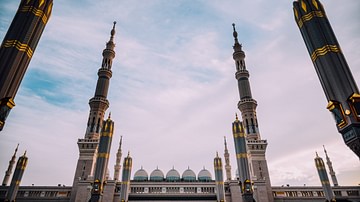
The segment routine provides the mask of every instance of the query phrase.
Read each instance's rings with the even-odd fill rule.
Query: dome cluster
[[[212,177],[210,172],[206,169],[204,168],[198,173],[198,177],[196,179],[196,175],[194,171],[189,168],[185,170],[181,176],[180,177],[180,173],[177,170],[173,168],[167,172],[166,177],[163,176],[165,176],[163,172],[159,169],[157,168],[151,172],[150,177],[149,177],[147,172],[142,168],[135,172],[133,180],[136,181],[151,181],[158,182],[162,181],[173,182],[181,182],[179,181],[188,182],[192,182],[196,181],[205,182],[212,181]]]

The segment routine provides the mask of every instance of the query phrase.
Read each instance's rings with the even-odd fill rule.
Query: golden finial
[[[238,116],[236,112],[235,114],[236,116],[236,120],[238,120]]]

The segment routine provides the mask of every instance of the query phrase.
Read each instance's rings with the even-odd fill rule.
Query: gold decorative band
[[[241,132],[243,133],[234,133],[234,136],[235,138],[240,137],[245,137],[245,133]]]
[[[120,183],[122,184],[129,184],[131,182],[127,181],[123,181],[123,182]]]
[[[25,52],[27,53],[25,54],[27,54],[29,58],[31,58],[33,54],[33,50],[31,48],[28,44],[24,44],[17,40],[6,40],[3,44],[2,46],[5,48],[7,48],[14,47],[20,51]]]
[[[109,158],[109,153],[98,153],[98,157],[105,158]]]
[[[215,183],[218,184],[223,185],[225,183],[221,181],[219,181]]]
[[[311,58],[314,63],[318,57],[321,56],[325,55],[329,52],[333,52],[336,53],[341,52],[340,48],[335,45],[326,45],[313,51],[312,55],[311,53]]]
[[[237,156],[235,157],[240,158],[247,158],[247,153],[240,153],[235,155]]]
[[[222,166],[214,166],[214,169],[217,170],[222,170]]]
[[[41,10],[36,8],[37,7],[29,6],[24,6],[18,11],[23,12],[31,12],[36,16],[41,18],[44,24],[46,24],[48,20],[48,18],[45,13]]]
[[[303,24],[308,21],[309,21],[314,17],[322,17],[326,16],[322,13],[324,12],[318,11],[313,11],[309,13],[304,15],[299,19],[297,23],[298,23],[299,28],[302,28]]]

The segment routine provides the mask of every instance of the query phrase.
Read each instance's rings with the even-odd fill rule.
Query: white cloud
[[[216,152],[223,153],[223,136],[227,136],[233,170],[236,166],[231,135],[231,123],[237,110],[238,92],[232,53],[233,40],[231,23],[235,22],[246,56],[253,96],[258,102],[258,116],[262,138],[269,141],[267,157],[273,185],[292,184],[320,185],[313,160],[315,149],[321,154],[322,144],[326,145],[341,184],[357,184],[360,180],[360,175],[353,176],[359,169],[358,159],[344,144],[334,125],[331,115],[325,108],[327,103],[319,81],[293,17],[291,1],[272,2],[268,1],[198,1],[194,3],[183,1],[172,3],[151,0],[146,3],[139,1],[75,2],[71,1],[55,2],[52,18],[46,28],[27,73],[40,71],[58,86],[55,93],[44,87],[42,95],[37,94],[37,89],[32,89],[30,77],[26,77],[15,100],[17,105],[11,113],[6,126],[0,137],[0,162],[7,162],[19,141],[21,150],[28,149],[29,163],[22,184],[53,185],[60,183],[71,185],[78,154],[76,140],[84,136],[88,112],[88,99],[93,96],[97,71],[101,62],[101,53],[108,39],[113,20],[117,20],[116,37],[116,53],[109,93],[110,110],[116,125],[109,168],[112,175],[115,155],[120,135],[124,135],[123,148],[123,157],[129,149],[134,160],[133,174],[142,165],[149,173],[158,166],[166,173],[173,165],[181,173],[189,166],[197,173],[204,165],[212,172],[212,163]],[[325,8],[356,80],[360,79],[359,58],[359,24],[357,20],[359,3],[354,0],[345,4],[322,0]],[[4,25],[10,22],[17,3],[7,0],[4,8],[7,14],[0,23]],[[54,94],[69,96],[69,103],[62,105],[51,103],[45,97]],[[5,171],[7,164],[2,163],[0,169]],[[5,36],[5,31],[0,28],[0,34]]]

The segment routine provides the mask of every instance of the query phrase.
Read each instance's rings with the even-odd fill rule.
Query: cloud
[[[143,166],[149,173],[158,166],[166,173],[173,165],[181,173],[189,166],[197,173],[204,166],[212,172],[215,152],[223,153],[223,136],[227,136],[233,172],[236,167],[231,127],[239,98],[232,54],[233,37],[231,23],[235,22],[246,57],[253,97],[258,101],[257,113],[262,137],[268,140],[267,159],[273,185],[292,184],[320,185],[313,160],[315,150],[321,153],[323,144],[325,144],[341,184],[356,184],[360,179],[356,173],[359,169],[358,159],[344,144],[336,129],[331,114],[325,109],[327,102],[313,66],[293,17],[291,2],[249,1],[146,1],[116,1],[98,2],[65,0],[61,3],[55,2],[53,13],[40,41],[15,101],[17,105],[11,112],[5,128],[0,137],[0,162],[7,162],[18,142],[22,151],[28,149],[29,163],[22,183],[41,185],[71,184],[78,155],[76,140],[84,136],[88,113],[88,99],[92,97],[96,86],[97,72],[102,60],[102,52],[109,37],[112,21],[116,20],[116,56],[113,63],[113,72],[108,97],[115,126],[109,169],[112,175],[119,138],[123,135],[123,157],[129,149],[134,160],[134,171]],[[357,21],[359,2],[353,0],[349,3],[343,4],[322,0],[355,79],[360,77],[358,51],[360,25]],[[6,1],[2,4],[0,27],[8,27],[19,2]],[[6,30],[0,28],[0,35],[4,37]],[[0,169],[5,171],[7,164],[2,163]]]

